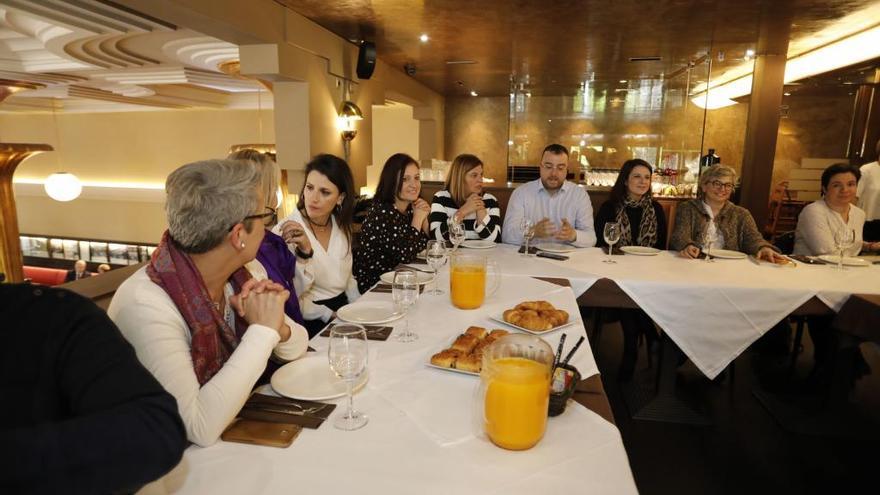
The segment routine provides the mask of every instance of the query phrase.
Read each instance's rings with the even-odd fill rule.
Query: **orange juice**
[[[524,450],[532,447],[541,439],[545,431],[548,409],[550,386],[549,365],[521,357],[505,357],[491,361],[484,405],[485,421],[484,428],[491,441],[502,448],[513,450]]]
[[[474,309],[479,307],[483,304],[485,296],[486,274],[485,266],[460,264],[462,265],[455,265],[451,268],[450,281],[450,287],[451,299],[454,306],[461,309]]]

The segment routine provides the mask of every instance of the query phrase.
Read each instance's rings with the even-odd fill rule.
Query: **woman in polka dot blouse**
[[[426,245],[428,230],[428,217],[431,207],[427,202],[420,198],[421,186],[418,163],[409,155],[398,153],[390,157],[384,165],[374,199],[372,208],[362,226],[360,247],[355,254],[354,265],[354,275],[358,282],[359,290],[363,293],[373,286],[379,279],[381,274],[393,270],[398,264],[411,262]]]

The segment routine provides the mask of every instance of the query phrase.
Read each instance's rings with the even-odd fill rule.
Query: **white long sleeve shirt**
[[[507,206],[502,231],[502,241],[508,244],[521,245],[523,238],[520,222],[524,216],[536,222],[548,217],[558,228],[562,220],[566,218],[576,231],[576,239],[571,244],[577,247],[594,247],[597,240],[594,225],[591,200],[585,189],[569,181],[564,181],[560,189],[553,193],[545,189],[540,178],[517,187],[513,192]]]
[[[176,400],[189,440],[201,446],[213,445],[240,410],[263,371],[271,353],[288,362],[305,354],[308,346],[308,332],[301,326],[285,316],[285,320],[292,332],[287,342],[279,343],[280,337],[276,330],[256,323],[248,327],[239,344],[219,371],[205,385],[200,385],[196,376],[191,355],[191,333],[181,313],[166,292],[149,278],[144,267],[137,271],[118,288],[108,309],[108,314],[135,349],[138,359]],[[227,302],[232,293],[231,286],[227,285]],[[260,274],[253,274],[254,278],[261,279]]]
[[[795,243],[793,254],[800,255],[814,255],[837,254],[834,234],[844,226],[855,231],[855,242],[843,252],[845,256],[855,256],[859,254],[863,243],[862,233],[865,220],[865,212],[854,205],[850,206],[848,222],[844,222],[843,218],[840,214],[828,207],[824,200],[820,199],[804,207],[799,215],[795,235]]]
[[[864,212],[868,221],[880,219],[880,162],[876,161],[861,166],[860,170],[861,174],[857,189],[858,205]]]
[[[327,250],[318,242],[309,228],[303,228],[313,248],[313,256],[308,259],[297,258],[295,284],[303,317],[307,320],[320,320],[328,322],[333,313],[330,308],[313,302],[333,298],[344,292],[351,303],[360,297],[356,280],[352,274],[352,252],[351,247],[343,231],[339,227],[331,214],[332,230]],[[307,224],[297,209],[292,214],[280,221],[273,230],[276,234],[281,234],[281,225],[288,221],[298,222],[305,227]],[[292,251],[295,247],[289,246]]]

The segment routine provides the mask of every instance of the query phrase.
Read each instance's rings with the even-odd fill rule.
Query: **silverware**
[[[434,272],[432,270],[428,270],[417,267],[416,267],[409,265],[403,265],[403,268],[408,268],[417,271],[425,273],[432,274],[433,276]]]
[[[300,416],[312,416],[328,407],[328,404],[324,404],[317,406],[304,407],[298,404],[294,403],[288,405],[299,409],[292,409],[282,406],[276,406],[264,404],[250,403],[245,405],[246,408],[255,409],[266,412],[279,413]]]

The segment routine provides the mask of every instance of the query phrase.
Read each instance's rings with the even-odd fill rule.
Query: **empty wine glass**
[[[454,246],[453,251],[457,251],[458,246],[465,240],[465,229],[463,223],[457,222],[454,218],[450,218],[448,222],[449,233],[449,237]]]
[[[336,375],[346,383],[348,399],[348,409],[344,415],[337,418],[333,423],[336,428],[344,430],[355,430],[364,426],[368,421],[368,417],[353,408],[353,389],[355,381],[366,371],[368,358],[367,338],[365,329],[361,325],[346,323],[338,323],[331,328],[329,337],[328,356],[330,368]]]
[[[529,251],[529,244],[530,240],[534,237],[535,233],[535,223],[528,218],[524,217],[520,223],[520,229],[521,229],[524,242],[524,249],[523,256],[529,257],[533,256]]]
[[[414,305],[418,298],[419,292],[418,280],[415,271],[408,269],[400,269],[395,271],[392,287],[392,298],[399,311],[404,312],[404,331],[396,336],[397,340],[401,342],[412,342],[418,339],[418,335],[410,331],[407,313],[410,306]]]
[[[837,270],[844,270],[842,260],[843,262],[844,251],[853,245],[855,241],[855,231],[844,225],[835,231],[834,235],[834,239],[838,254]]]
[[[604,239],[608,245],[608,258],[603,262],[608,263],[617,263],[612,258],[612,249],[614,244],[619,240],[621,233],[619,224],[615,222],[609,222],[604,225],[603,234]]]
[[[434,274],[434,282],[432,291],[429,293],[432,295],[441,295],[445,293],[439,289],[439,281],[438,274],[439,268],[445,264],[447,260],[447,250],[444,241],[433,240],[429,240],[426,247],[426,259]]]
[[[705,255],[706,262],[714,262],[713,258],[710,255],[711,246],[714,239],[714,235],[710,230],[707,223],[707,228],[704,234],[703,239],[702,250]]]

